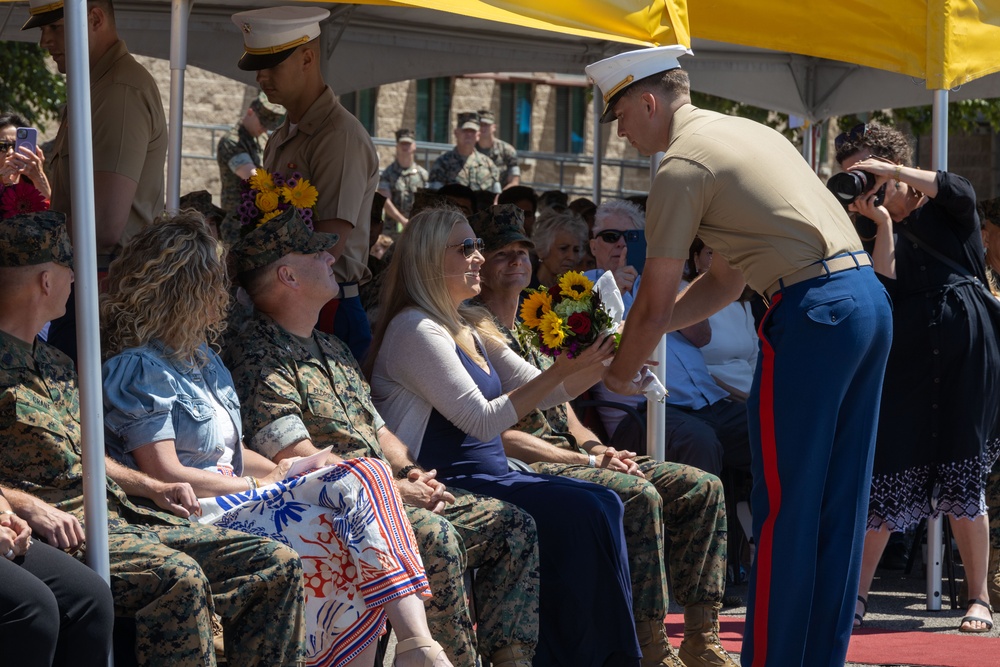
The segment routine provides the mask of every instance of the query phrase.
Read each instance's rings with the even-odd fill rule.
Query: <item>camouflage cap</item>
[[[996,226],[1000,226],[1000,197],[996,198],[980,201],[978,205],[979,212],[981,219],[981,225],[988,221]]]
[[[72,268],[73,262],[73,254],[71,242],[66,227],[66,219],[63,213],[51,211],[45,211],[13,216],[0,221],[0,267],[21,267],[53,262]]]
[[[462,112],[457,115],[458,129],[462,130],[467,129],[471,129],[480,130],[480,119],[478,113],[474,112]]]
[[[492,206],[469,217],[469,222],[477,236],[483,239],[485,243],[485,253],[493,252],[515,242],[525,243],[530,249],[535,246],[526,234],[523,226],[524,218],[524,211],[513,204],[501,204]]]
[[[291,253],[308,254],[314,253],[334,247],[339,239],[339,235],[314,232],[306,225],[296,208],[291,207],[287,210],[251,231],[233,246],[230,255],[231,268],[235,275],[263,267]]]
[[[481,124],[495,124],[495,114],[491,111],[487,109],[482,109],[478,111],[479,120]]]
[[[212,195],[207,191],[201,190],[186,194],[179,199],[179,209],[192,209],[203,215],[209,222],[214,219],[223,220],[227,214],[225,210],[213,204],[212,199]]]
[[[264,93],[260,92],[256,98],[251,102],[250,106],[265,129],[270,132],[276,130],[283,122],[286,112],[283,106],[270,102]]]
[[[415,143],[415,136],[412,130],[407,128],[403,128],[395,131],[395,138],[397,143],[404,142]]]

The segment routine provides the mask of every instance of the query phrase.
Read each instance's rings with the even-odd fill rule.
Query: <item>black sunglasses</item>
[[[12,141],[0,140],[0,153],[5,153],[9,151],[14,148],[15,142]]]
[[[594,235],[594,239],[598,238],[607,243],[612,244],[618,242],[619,239],[627,233],[625,231],[611,230],[605,230]]]
[[[466,258],[470,258],[477,251],[482,254],[485,249],[485,241],[481,238],[467,238],[462,243],[458,244],[447,245],[446,248],[450,248],[461,247]]]
[[[848,132],[842,133],[835,138],[835,150],[840,150],[843,145],[849,142],[853,144],[858,144],[864,141],[869,129],[868,124],[862,123],[857,125]]]

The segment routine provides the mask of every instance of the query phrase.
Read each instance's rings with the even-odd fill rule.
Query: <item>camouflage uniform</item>
[[[493,161],[476,150],[468,157],[463,156],[454,149],[436,158],[429,175],[429,187],[436,189],[452,183],[458,183],[466,186],[475,191],[481,191],[500,192],[500,173]]]
[[[107,479],[107,495],[111,584],[117,616],[134,616],[137,624],[136,656],[140,665],[197,667],[215,665],[212,625],[213,614],[222,616],[229,663],[236,665],[289,666],[302,664],[304,635],[302,569],[296,553],[278,542],[237,532],[193,525],[188,520],[133,504],[118,485]],[[68,358],[40,341],[31,346],[0,331],[0,433],[6,445],[0,449],[0,484],[27,492],[85,522],[78,397],[75,372]],[[74,555],[83,560],[82,549]]]
[[[414,200],[415,193],[420,189],[426,187],[428,180],[428,171],[416,163],[405,169],[395,160],[381,174],[377,190],[386,190],[390,192],[392,204],[405,216],[409,216]]]
[[[659,462],[645,455],[634,459],[647,479],[588,466],[545,463],[531,464],[536,471],[548,474],[568,476],[596,483],[615,491],[624,501],[625,511],[623,521],[632,579],[634,616],[637,622],[662,618],[666,610],[662,524],[666,526],[669,543],[669,567],[671,586],[677,603],[683,606],[699,603],[721,603],[725,582],[727,543],[727,524],[722,483],[717,477],[694,467],[668,462]],[[564,404],[545,411],[535,410],[524,417],[514,428],[534,435],[560,448],[583,452],[568,431],[566,404]],[[496,321],[512,349],[538,368],[545,369],[553,362],[530,346],[521,344],[512,332]]]
[[[243,182],[234,170],[245,164],[252,163],[256,169],[262,167],[263,143],[260,137],[255,137],[241,124],[237,124],[219,140],[216,151],[221,183],[221,207],[228,214],[220,226],[221,240],[229,246],[239,240],[239,221],[235,213],[241,202]]]
[[[478,152],[490,158],[494,163],[500,173],[500,178],[501,186],[505,187],[513,177],[520,176],[520,168],[518,164],[517,151],[511,144],[494,137],[492,146],[489,148],[483,148],[477,144],[476,148]]]
[[[488,658],[497,649],[515,643],[535,646],[538,633],[538,568],[537,539],[532,518],[512,505],[452,489],[457,501],[438,516],[423,508],[407,507],[433,594],[425,604],[432,634],[445,648],[455,667],[475,667],[477,651]],[[384,424],[371,402],[368,386],[347,346],[334,337],[316,331],[308,344],[288,333],[267,316],[258,312],[228,351],[229,364],[241,403],[248,447],[270,458],[283,448],[307,438],[317,447],[333,446],[333,452],[344,458],[364,456],[385,458],[376,433]],[[474,634],[463,577],[466,569],[477,569],[474,591],[478,612],[478,629]],[[319,360],[309,346],[317,346],[324,359]]]

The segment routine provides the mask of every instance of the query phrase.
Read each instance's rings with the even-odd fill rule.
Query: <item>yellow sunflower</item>
[[[557,349],[563,342],[566,336],[563,326],[563,321],[556,313],[549,311],[541,319],[539,330],[541,334],[543,343],[550,348]]]
[[[258,209],[264,213],[274,212],[277,208],[279,203],[279,197],[277,193],[272,191],[259,191],[255,199],[255,203]]]
[[[537,291],[532,293],[526,298],[522,304],[520,312],[520,316],[525,325],[536,330],[540,323],[542,316],[551,311],[551,296],[547,292]]]
[[[259,225],[262,225],[271,219],[281,214],[284,211],[276,209],[265,214],[261,217]]]
[[[282,190],[285,201],[300,209],[310,208],[314,206],[318,198],[318,190],[306,179],[300,179],[293,188],[285,187]]]
[[[251,188],[260,192],[275,192],[277,189],[272,175],[263,169],[257,169],[254,175],[250,177],[249,181]]]
[[[570,271],[563,274],[559,280],[559,285],[561,293],[565,298],[570,298],[576,301],[580,301],[590,293],[593,287],[593,282],[581,273],[574,271]]]

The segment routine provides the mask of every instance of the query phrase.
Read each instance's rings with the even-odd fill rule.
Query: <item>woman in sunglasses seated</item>
[[[973,188],[967,179],[944,171],[926,171],[911,167],[912,151],[909,138],[893,128],[873,123],[858,126],[836,138],[836,158],[841,168],[855,174],[867,171],[875,180],[848,208],[869,221],[854,220],[893,301],[893,341],[884,378],[855,625],[861,625],[867,608],[867,596],[877,564],[892,531],[906,530],[928,516],[948,515],[968,581],[968,610],[958,629],[963,632],[988,632],[993,625],[986,578],[989,553],[985,481],[1000,449],[998,415],[1000,398],[1000,334],[997,330],[999,306],[985,288],[984,253]]]
[[[628,568],[621,524],[623,508],[616,495],[603,487],[567,478],[509,471],[500,435],[532,409],[560,404],[595,382],[603,373],[602,361],[612,356],[613,344],[608,338],[572,359],[559,356],[552,367],[542,373],[509,349],[487,312],[462,303],[479,294],[483,244],[461,213],[453,210],[431,209],[412,217],[397,246],[382,293],[383,314],[376,329],[367,366],[376,407],[422,467],[438,470],[438,479],[452,486],[511,502],[531,514],[538,528],[540,563],[540,615],[539,642],[533,666],[566,665],[589,667],[639,664],[640,653],[632,618]]]
[[[242,445],[240,408],[231,376],[212,346],[219,334],[229,300],[223,255],[200,213],[185,210],[172,219],[159,220],[134,236],[109,268],[107,293],[102,297],[103,351],[110,356],[103,366],[106,445],[112,457],[159,480],[189,483],[201,501],[200,522],[276,539],[298,551],[304,572],[306,611],[306,665],[329,667],[370,667],[387,616],[397,634],[412,649],[397,652],[397,667],[451,667],[439,644],[430,640],[422,599],[431,595],[410,525],[404,513],[388,465],[375,458],[337,459],[337,464],[289,478],[290,458],[276,464]],[[335,235],[317,240],[307,248],[312,255],[336,242]],[[298,213],[290,209],[270,222],[278,231]],[[253,563],[246,563],[248,577],[253,575]]]

